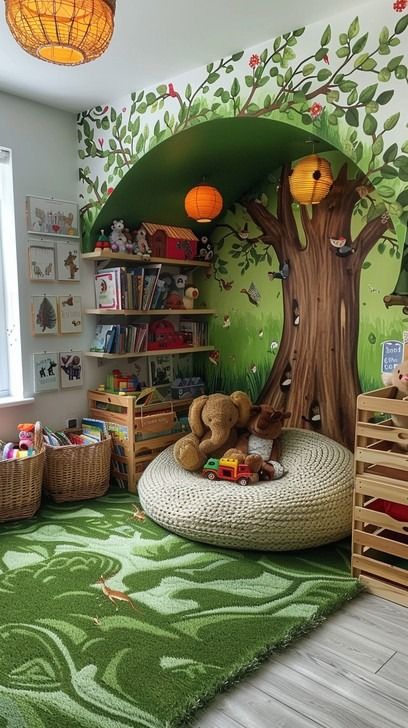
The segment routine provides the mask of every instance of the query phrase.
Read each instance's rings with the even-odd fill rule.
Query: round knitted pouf
[[[144,472],[139,482],[138,491],[144,511],[156,522],[170,531],[194,540],[232,548],[282,551],[314,547],[338,540],[348,535],[351,529],[353,477],[353,457],[351,452],[336,442],[315,432],[297,429],[287,429],[282,432],[282,461],[287,474],[278,480],[243,486],[227,481],[209,481],[201,475],[185,471],[173,458],[171,446],[153,460]]]

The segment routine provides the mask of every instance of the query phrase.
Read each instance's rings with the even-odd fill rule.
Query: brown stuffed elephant
[[[245,427],[250,416],[252,404],[247,394],[237,390],[230,395],[220,394],[204,395],[194,399],[190,406],[188,417],[191,432],[176,442],[174,448],[174,456],[177,462],[188,471],[195,471],[202,468],[209,456],[221,456],[229,448],[234,447],[238,438],[238,427]]]

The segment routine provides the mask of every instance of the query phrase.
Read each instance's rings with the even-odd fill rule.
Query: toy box
[[[158,257],[182,260],[193,259],[197,256],[197,248],[198,238],[191,229],[150,223],[142,223],[140,227],[146,231],[146,237],[153,256]]]

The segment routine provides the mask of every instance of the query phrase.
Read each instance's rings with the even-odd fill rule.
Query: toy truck
[[[246,464],[239,464],[238,460],[230,458],[209,458],[203,468],[203,475],[208,479],[212,481],[219,480],[223,480],[232,481],[245,486],[254,480],[254,474]]]

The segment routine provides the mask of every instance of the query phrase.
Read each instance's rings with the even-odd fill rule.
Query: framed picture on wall
[[[32,296],[32,325],[33,335],[54,335],[58,334],[57,303],[57,297],[44,294],[41,296]]]
[[[60,334],[82,333],[82,310],[81,297],[70,295],[64,296],[58,296],[59,328]]]
[[[50,281],[55,281],[55,254],[54,245],[52,244],[41,241],[29,241],[28,254],[29,276],[30,280],[43,282]]]
[[[78,206],[76,203],[52,198],[47,198],[32,196],[26,196],[26,215],[27,229],[29,233],[52,235],[68,237],[79,238],[79,227]]]
[[[33,356],[34,380],[34,393],[40,393],[59,389],[59,379],[58,354],[54,353],[34,353]]]
[[[74,351],[67,352],[59,352],[59,363],[61,386],[63,388],[70,388],[83,386],[83,369],[82,352]]]
[[[80,280],[80,250],[79,241],[65,241],[56,243],[57,273],[57,279],[60,281],[69,281],[71,282]]]

